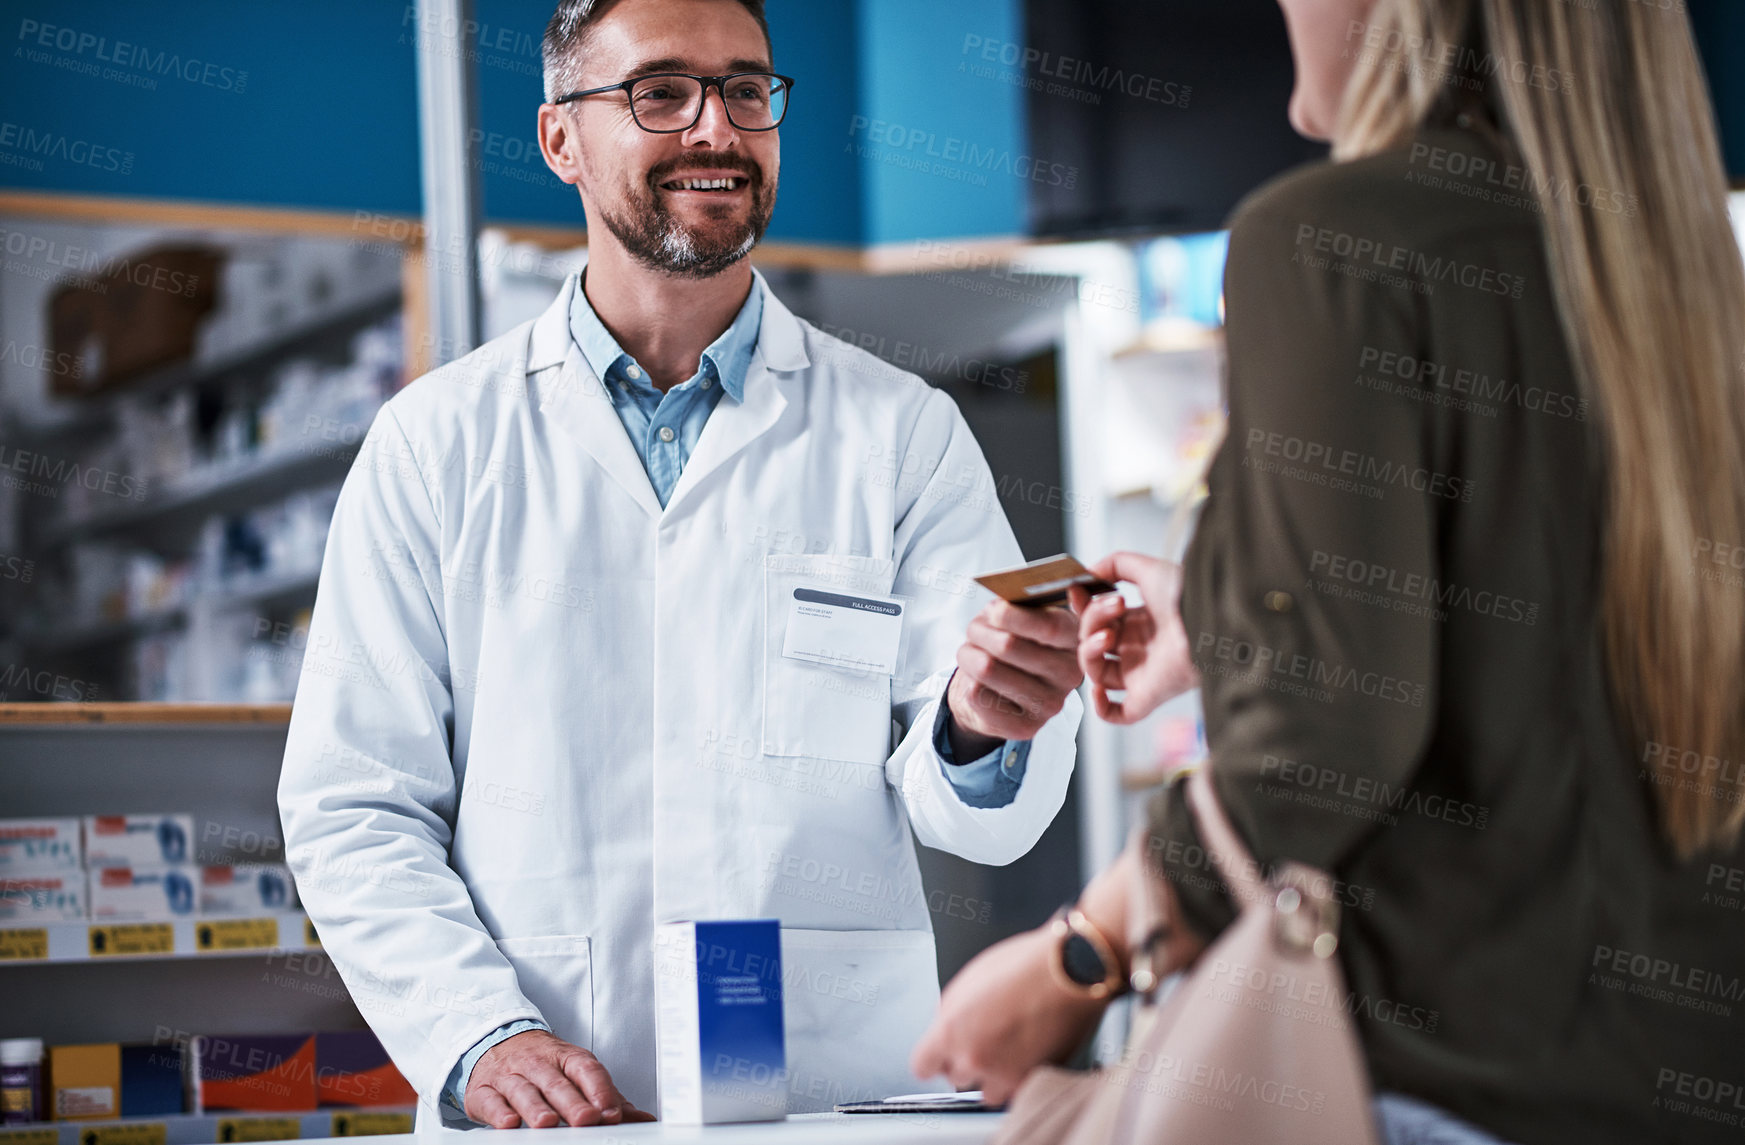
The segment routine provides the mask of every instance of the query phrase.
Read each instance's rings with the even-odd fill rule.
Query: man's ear
[[[541,105],[538,117],[538,140],[542,155],[549,169],[564,182],[572,185],[578,183],[581,176],[581,160],[579,152],[579,141],[571,118],[563,106],[549,103]]]

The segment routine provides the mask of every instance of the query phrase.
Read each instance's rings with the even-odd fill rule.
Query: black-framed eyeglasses
[[[632,115],[640,128],[651,133],[675,133],[690,130],[699,120],[708,90],[713,87],[720,93],[729,121],[739,130],[756,132],[775,130],[786,116],[793,78],[766,72],[743,72],[719,76],[703,76],[680,73],[660,73],[637,77],[621,83],[569,93],[552,102],[562,104],[588,96],[617,91],[626,91]]]

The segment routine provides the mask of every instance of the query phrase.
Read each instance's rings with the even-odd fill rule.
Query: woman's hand
[[[1130,608],[1117,592],[1092,598],[1080,587],[1071,588],[1072,607],[1081,616],[1079,662],[1091,686],[1096,715],[1112,724],[1135,724],[1167,700],[1198,686],[1199,676],[1193,663],[1179,608],[1183,568],[1174,563],[1130,552],[1116,552],[1091,567],[1091,571],[1109,582],[1128,581],[1138,586],[1144,603]],[[1116,702],[1108,693],[1123,690],[1126,697]]]
[[[937,1017],[912,1054],[911,1069],[918,1078],[945,1075],[958,1090],[980,1088],[988,1102],[1003,1105],[1034,1066],[1064,1060],[1092,1034],[1106,1003],[1069,993],[1054,977],[1049,964],[1057,955],[1057,942],[1045,927],[1011,937],[983,951],[955,976],[944,991]]]

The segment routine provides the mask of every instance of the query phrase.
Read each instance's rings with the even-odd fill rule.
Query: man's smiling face
[[[709,89],[698,122],[687,131],[653,134],[637,126],[625,92],[602,93],[564,105],[573,127],[577,182],[591,211],[639,263],[665,273],[688,278],[710,278],[738,262],[761,240],[775,206],[780,164],[779,131],[743,131],[731,124],[718,91]],[[587,34],[577,91],[650,74],[674,72],[713,75],[772,69],[767,44],[757,21],[741,4],[726,0],[622,0]]]

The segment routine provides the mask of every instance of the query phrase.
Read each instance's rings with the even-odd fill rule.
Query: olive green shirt
[[[1448,130],[1363,160],[1303,168],[1256,193],[1235,214],[1227,274],[1230,430],[1209,474],[1210,496],[1187,558],[1182,614],[1200,673],[1215,786],[1240,832],[1263,864],[1297,859],[1335,874],[1342,913],[1340,955],[1376,1089],[1414,1094],[1519,1144],[1745,1140],[1745,851],[1675,862],[1656,830],[1647,769],[1609,694],[1598,611],[1606,466],[1593,410],[1576,382],[1548,271],[1539,215],[1515,165],[1476,132]],[[1209,937],[1233,916],[1174,788],[1153,807],[1153,853],[1177,888],[1186,922]],[[1653,205],[1572,190],[1589,210],[1650,211]]]

